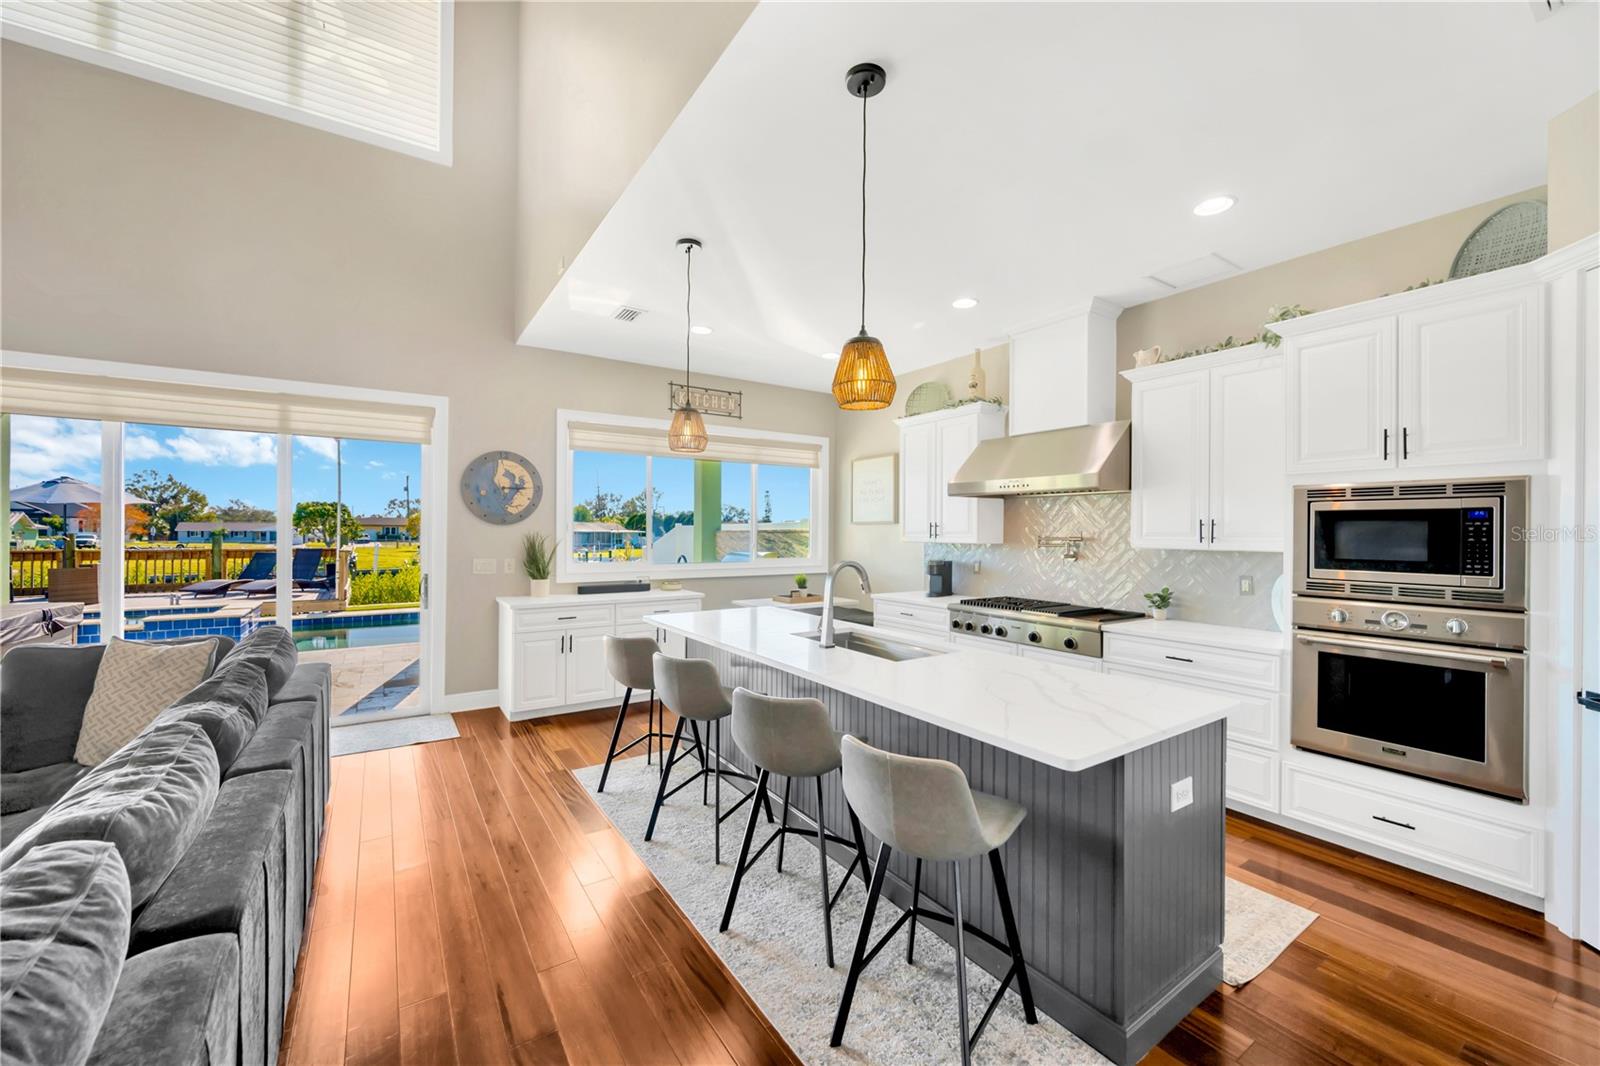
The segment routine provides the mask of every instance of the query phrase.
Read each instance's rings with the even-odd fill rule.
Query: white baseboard
[[[454,713],[489,708],[499,707],[499,689],[490,689],[470,692],[444,695],[441,705],[437,709],[438,713]]]

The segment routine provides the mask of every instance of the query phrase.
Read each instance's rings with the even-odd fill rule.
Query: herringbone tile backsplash
[[[1142,593],[1168,586],[1174,591],[1172,618],[1265,629],[1276,629],[1270,603],[1272,585],[1283,574],[1283,557],[1279,553],[1161,550],[1137,550],[1128,543],[1131,496],[1126,494],[1022,498],[1006,501],[1005,544],[992,546],[926,545],[925,558],[955,561],[954,587],[960,595],[1019,595],[1143,611]],[[1076,562],[1065,560],[1061,548],[1038,549],[1038,537],[1077,535],[1087,538]],[[1254,594],[1240,595],[1237,587],[1241,576],[1253,578]],[[981,562],[981,571],[975,575],[969,567]]]

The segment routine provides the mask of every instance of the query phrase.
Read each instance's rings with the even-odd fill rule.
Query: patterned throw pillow
[[[162,711],[205,679],[216,643],[210,639],[178,644],[142,642],[113,638],[103,655],[85,711],[74,757],[79,764],[93,766],[105,760],[145,728]]]

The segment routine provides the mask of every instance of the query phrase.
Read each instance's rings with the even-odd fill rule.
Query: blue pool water
[[[298,623],[295,627],[295,642],[298,650],[323,650],[417,642],[420,638],[420,625],[414,622],[372,626],[344,627],[318,627],[304,630]],[[329,621],[345,621],[338,619]]]
[[[297,646],[303,650],[370,646],[419,641],[420,615],[417,611],[376,612],[324,617],[297,617],[292,625]],[[179,611],[182,617],[150,618],[173,613],[151,609],[129,612],[129,620],[142,622],[139,628],[129,630],[126,635],[129,640],[164,640],[219,635],[241,640],[261,625],[270,623],[254,615],[220,617],[198,611]],[[85,623],[79,627],[76,642],[81,645],[100,642],[98,623]]]

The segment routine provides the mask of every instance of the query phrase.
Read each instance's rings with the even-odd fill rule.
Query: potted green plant
[[[1164,586],[1158,591],[1145,593],[1144,598],[1150,606],[1152,619],[1160,620],[1166,620],[1173,597],[1172,589]]]
[[[807,595],[808,577],[804,574],[796,574],[793,579],[795,588],[791,592],[791,597],[795,599],[802,599]]]
[[[541,533],[529,533],[522,538],[523,558],[523,569],[529,580],[529,595],[536,597],[549,595],[551,570],[557,544]]]

